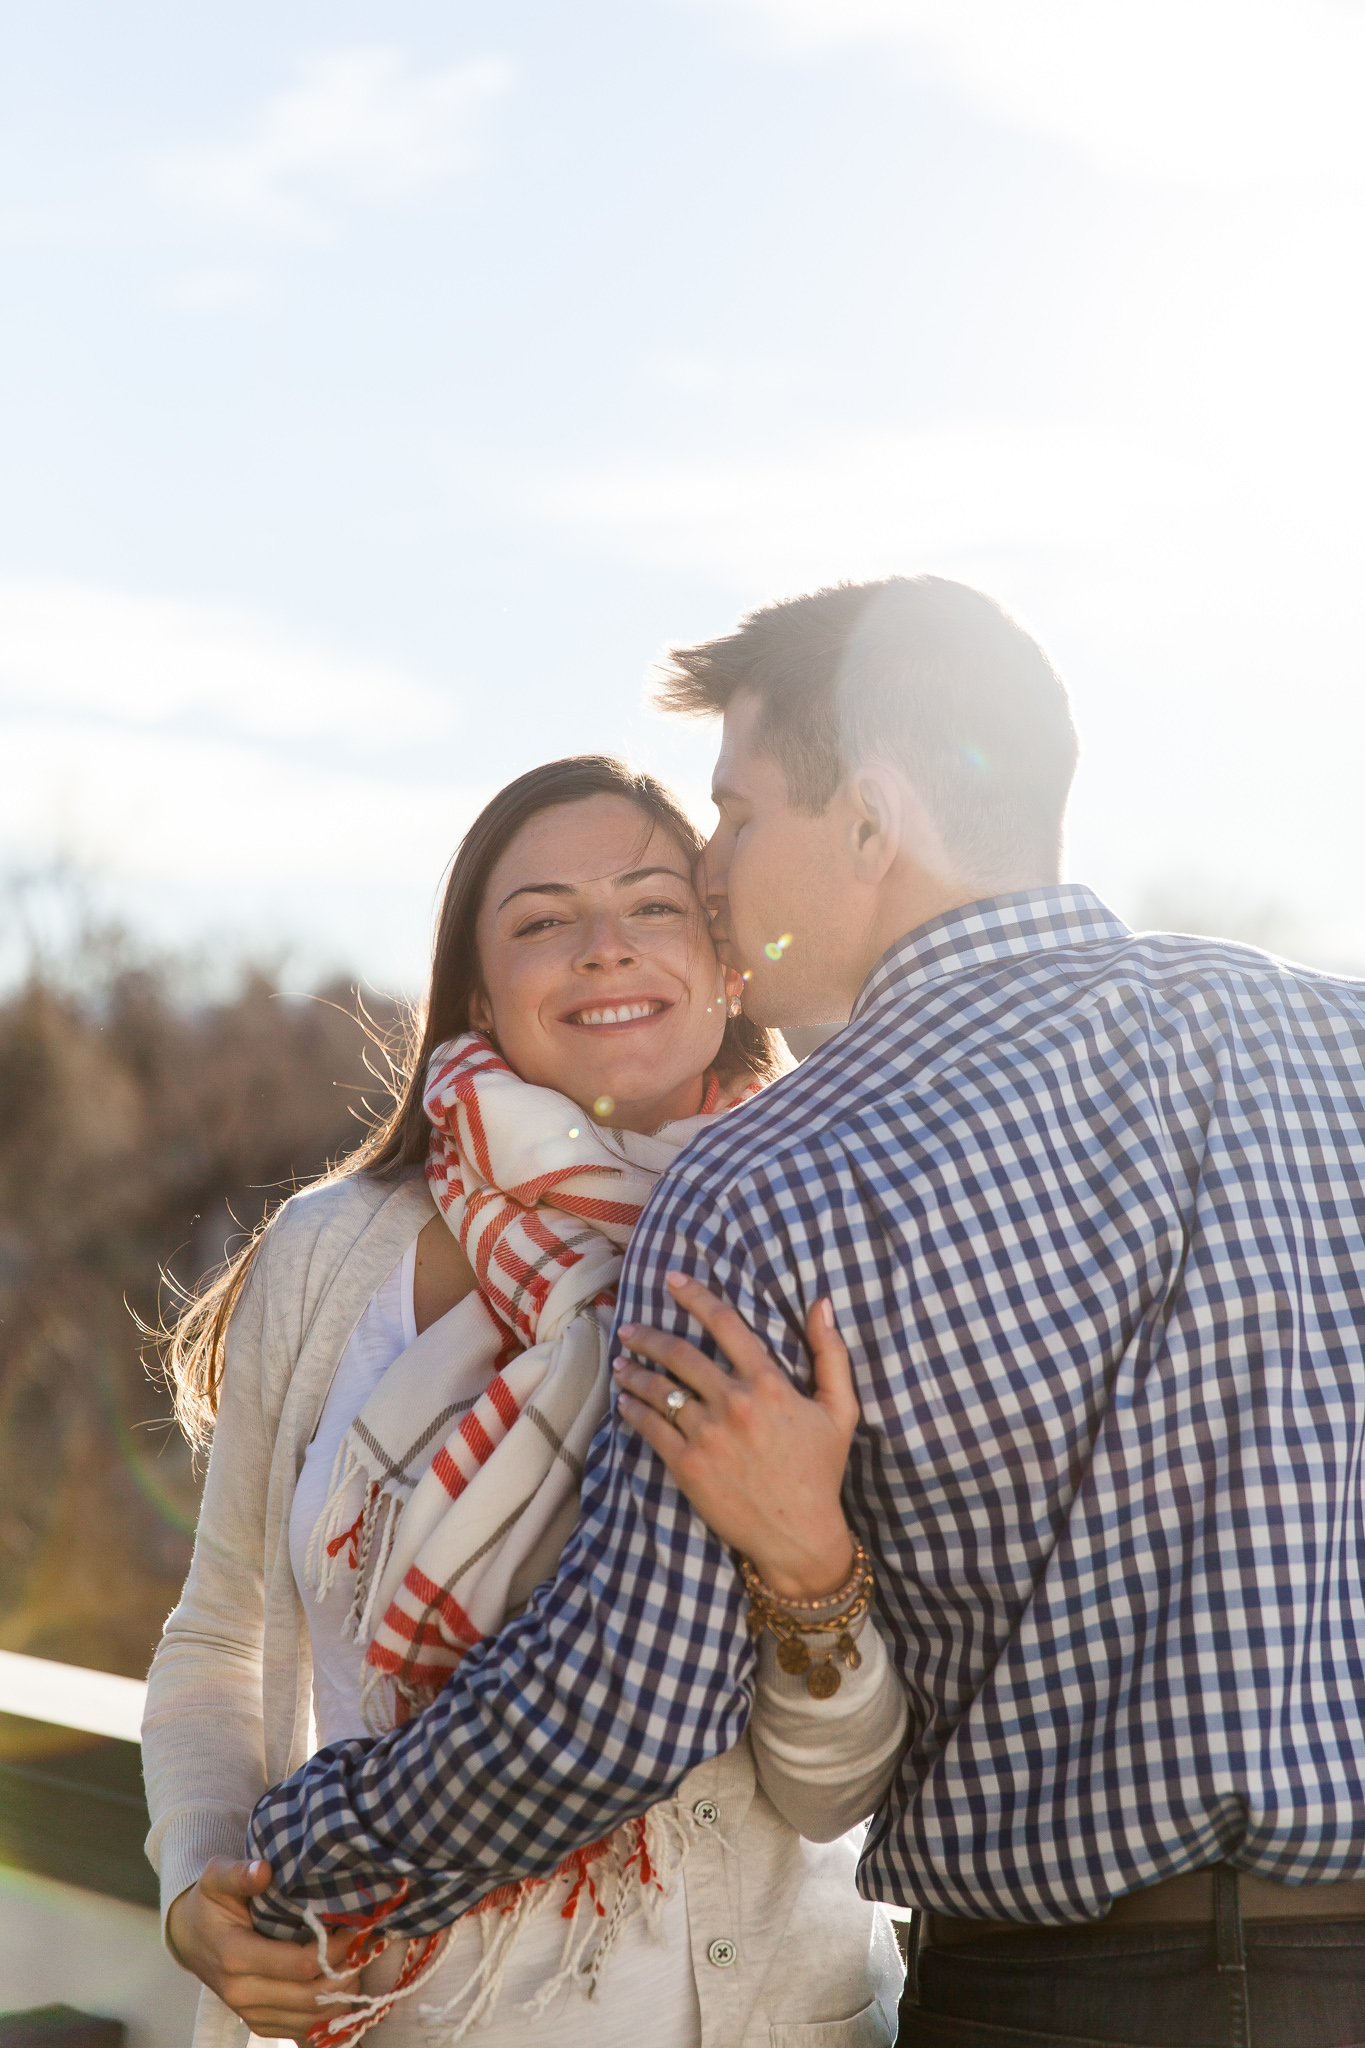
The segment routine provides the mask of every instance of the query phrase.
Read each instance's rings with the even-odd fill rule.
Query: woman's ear
[[[476,988],[469,997],[468,1010],[470,1027],[491,1038],[493,1033],[493,1018],[490,1004],[482,988]]]
[[[734,1017],[741,1013],[745,977],[739,970],[723,965],[721,969],[723,980],[725,1002],[728,1015]]]

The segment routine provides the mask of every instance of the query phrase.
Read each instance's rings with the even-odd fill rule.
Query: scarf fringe
[[[388,1992],[372,1996],[355,1990],[317,1994],[318,2005],[346,2004],[351,2010],[313,2023],[306,2036],[310,2048],[352,2048],[371,2028],[385,2018],[396,2003],[420,1989],[440,1963],[449,1939],[449,1929],[408,1941],[398,1979]],[[321,1976],[334,1984],[376,1960],[388,1948],[390,1938],[382,1930],[382,1923],[403,1903],[409,1886],[403,1878],[395,1894],[367,1911],[350,1914],[327,1914],[311,1903],[304,1910],[304,1920],[314,1936]],[[332,1968],[328,1958],[329,1935],[344,1926],[353,1929],[340,1970]]]
[[[341,1519],[351,1477],[364,1469],[350,1442],[350,1434],[347,1430],[338,1446],[322,1510],[314,1527],[305,1560],[304,1577],[319,1603],[324,1599],[342,1570],[351,1568],[350,1557],[342,1564],[340,1554],[349,1542],[354,1552],[359,1534],[357,1523],[344,1527]],[[369,1505],[369,1490],[367,1485],[365,1507]]]
[[[343,1572],[355,1572],[354,1598],[342,1625],[342,1636],[361,1641],[373,1633],[373,1609],[396,1539],[404,1502],[397,1494],[368,1479],[367,1469],[351,1443],[349,1430],[338,1448],[325,1502],[311,1537],[303,1574],[318,1604],[325,1600]],[[348,1524],[344,1517],[356,1476],[367,1479],[361,1511]]]
[[[576,1877],[561,1913],[567,1924],[558,1968],[517,2011],[534,2022],[567,1986],[577,1985],[591,1998],[624,1928],[642,1914],[656,1939],[661,1937],[662,1909],[682,1868],[696,1825],[669,1801],[618,1828],[604,1843],[573,1853],[552,1877],[499,1888],[472,1911],[482,1925],[483,1955],[467,1981],[439,2007],[424,2005],[418,2009],[428,2036],[442,2048],[462,2042],[472,2027],[491,2014],[501,1994],[514,1949],[525,1928],[554,1902],[557,1879],[572,1872]]]
[[[419,1696],[416,1689],[406,1686],[393,1675],[366,1662],[362,1670],[360,1704],[362,1723],[368,1736],[377,1739],[389,1733],[402,1722],[412,1718],[435,1700],[436,1692],[424,1692]]]
[[[601,1974],[625,1927],[642,1915],[655,1938],[662,1938],[662,1908],[680,1874],[698,1824],[672,1800],[623,1825],[602,1842],[572,1853],[552,1876],[497,1888],[464,1918],[479,1920],[483,1950],[479,1964],[459,1989],[441,2005],[418,2008],[425,2033],[440,2048],[453,2048],[497,2005],[518,1938],[555,1901],[557,1880],[572,1874],[574,1881],[560,1912],[567,1924],[558,1968],[517,2011],[534,2022],[566,1987],[577,1984],[589,1998],[595,1995]],[[351,2048],[390,2014],[396,2004],[424,1987],[445,1957],[452,1929],[408,1940],[398,1979],[386,1992],[337,1991],[318,1994],[318,2005],[344,2005],[350,2009],[315,2023],[308,2031],[309,2048]],[[308,1905],[303,1915],[315,1938],[322,1976],[334,1983],[375,1959],[389,1946],[380,1924],[403,1901],[405,1883],[395,1896],[370,1912],[345,1919],[355,1929],[342,1969],[331,1968],[326,1945],[339,1920]]]
[[[366,2033],[388,2017],[397,2003],[421,1989],[443,1960],[451,1932],[447,1928],[433,1935],[409,1940],[400,1974],[390,1991],[372,1996],[350,1992],[319,1993],[316,2000],[319,2005],[346,2004],[352,2009],[316,2023],[308,2031],[309,2048],[352,2048]],[[387,1944],[381,1941],[378,1953]]]

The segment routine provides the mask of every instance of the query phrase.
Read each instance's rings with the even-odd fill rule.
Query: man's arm
[[[272,1865],[272,1887],[251,1905],[260,1931],[293,1935],[308,1904],[331,1916],[384,1910],[385,1929],[413,1935],[444,1927],[500,1884],[554,1871],[564,1857],[665,1796],[695,1764],[734,1746],[750,1713],[753,1665],[742,1587],[728,1555],[681,1495],[649,1445],[611,1418],[601,1428],[589,1454],[579,1523],[553,1583],[539,1589],[524,1615],[470,1653],[430,1709],[378,1741],[332,1744],[257,1804],[246,1852]],[[650,1230],[648,1211],[622,1277],[621,1313],[655,1327],[682,1331],[687,1321],[661,1282],[670,1264],[700,1272],[745,1309],[744,1258],[692,1227]]]

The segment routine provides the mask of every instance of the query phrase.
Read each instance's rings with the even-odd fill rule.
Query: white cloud
[[[737,589],[782,592],[837,579],[885,574],[967,552],[1039,548],[1090,553],[1179,505],[1190,518],[1209,507],[1217,488],[1198,468],[1142,441],[1071,428],[982,421],[810,442],[789,454],[661,465],[639,465],[541,478],[528,489],[529,507],[631,559],[688,566],[717,574]]]
[[[485,59],[422,76],[409,71],[400,53],[385,48],[334,52],[308,65],[302,83],[269,100],[249,138],[237,144],[182,153],[164,163],[162,176],[169,191],[211,213],[253,227],[314,237],[332,232],[337,199],[383,200],[419,190],[463,167],[473,156],[475,120],[483,106],[507,87],[511,69],[500,60]]]
[[[160,733],[103,730],[91,724],[33,718],[0,722],[6,798],[0,809],[0,875],[35,875],[52,862],[89,878],[93,902],[161,942],[231,960],[281,951],[291,958],[290,979],[304,987],[338,968],[367,973],[379,986],[419,994],[424,983],[434,908],[446,863],[492,789],[332,768],[275,757],[267,746]],[[15,971],[13,950],[0,944],[0,975]]]
[[[336,965],[363,966],[386,984],[420,990],[435,894],[446,862],[490,790],[441,775],[458,711],[454,699],[397,666],[317,646],[271,621],[234,610],[65,582],[0,580],[0,876],[70,861],[96,881],[100,900],[164,940],[194,946],[210,931],[229,954],[282,945],[295,953],[304,978]]]
[[[174,281],[167,292],[172,302],[191,310],[207,310],[259,300],[265,289],[265,278],[257,271],[212,269],[190,273]]]
[[[1360,179],[1365,172],[1365,125],[1359,116],[1365,72],[1365,11],[1353,0],[705,0],[740,15],[756,16],[778,48],[801,57],[842,45],[877,44],[892,48],[921,81],[946,85],[998,121],[1074,145],[1111,174],[1224,191],[1289,179]]]
[[[639,359],[638,372],[646,386],[691,398],[716,399],[748,404],[798,396],[810,388],[813,381],[811,371],[799,361],[779,358],[737,359],[697,350],[670,348],[648,351]]]
[[[343,888],[352,883],[433,890],[461,835],[492,791],[481,787],[420,783],[278,758],[263,746],[158,733],[115,732],[36,718],[7,721],[3,728],[6,787],[0,858],[30,866],[60,852],[104,876],[203,885],[267,885],[274,879]]]
[[[376,733],[421,720],[424,731],[445,731],[455,714],[453,699],[389,663],[362,660],[318,647],[277,624],[240,611],[56,580],[0,579],[0,703],[11,709],[92,713],[114,724],[148,726],[197,714],[230,731],[276,738],[313,734],[373,746]]]

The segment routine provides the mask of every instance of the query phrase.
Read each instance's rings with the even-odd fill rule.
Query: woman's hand
[[[818,1598],[837,1589],[850,1572],[854,1551],[839,1498],[849,1446],[860,1413],[845,1348],[838,1335],[829,1301],[816,1302],[807,1319],[806,1334],[814,1365],[814,1397],[801,1393],[734,1309],[695,1281],[675,1272],[666,1281],[676,1301],[711,1334],[733,1371],[708,1358],[684,1340],[633,1324],[620,1327],[621,1346],[662,1366],[671,1378],[619,1357],[614,1364],[621,1416],[656,1449],[680,1488],[720,1539],[749,1558],[772,1591],[791,1599]],[[671,1421],[664,1402],[679,1384],[691,1394]]]
[[[196,1883],[175,1898],[167,1915],[167,1932],[175,1956],[217,1994],[260,2037],[306,2041],[308,2028],[342,2008],[317,2005],[316,1992],[350,1988],[351,1984],[324,1980],[315,1945],[301,1946],[258,1935],[251,1922],[246,1901],[268,1888],[271,1868],[262,1861],[247,1863],[214,1858]],[[340,1933],[329,1940],[329,1966],[341,1968],[349,1937]]]

